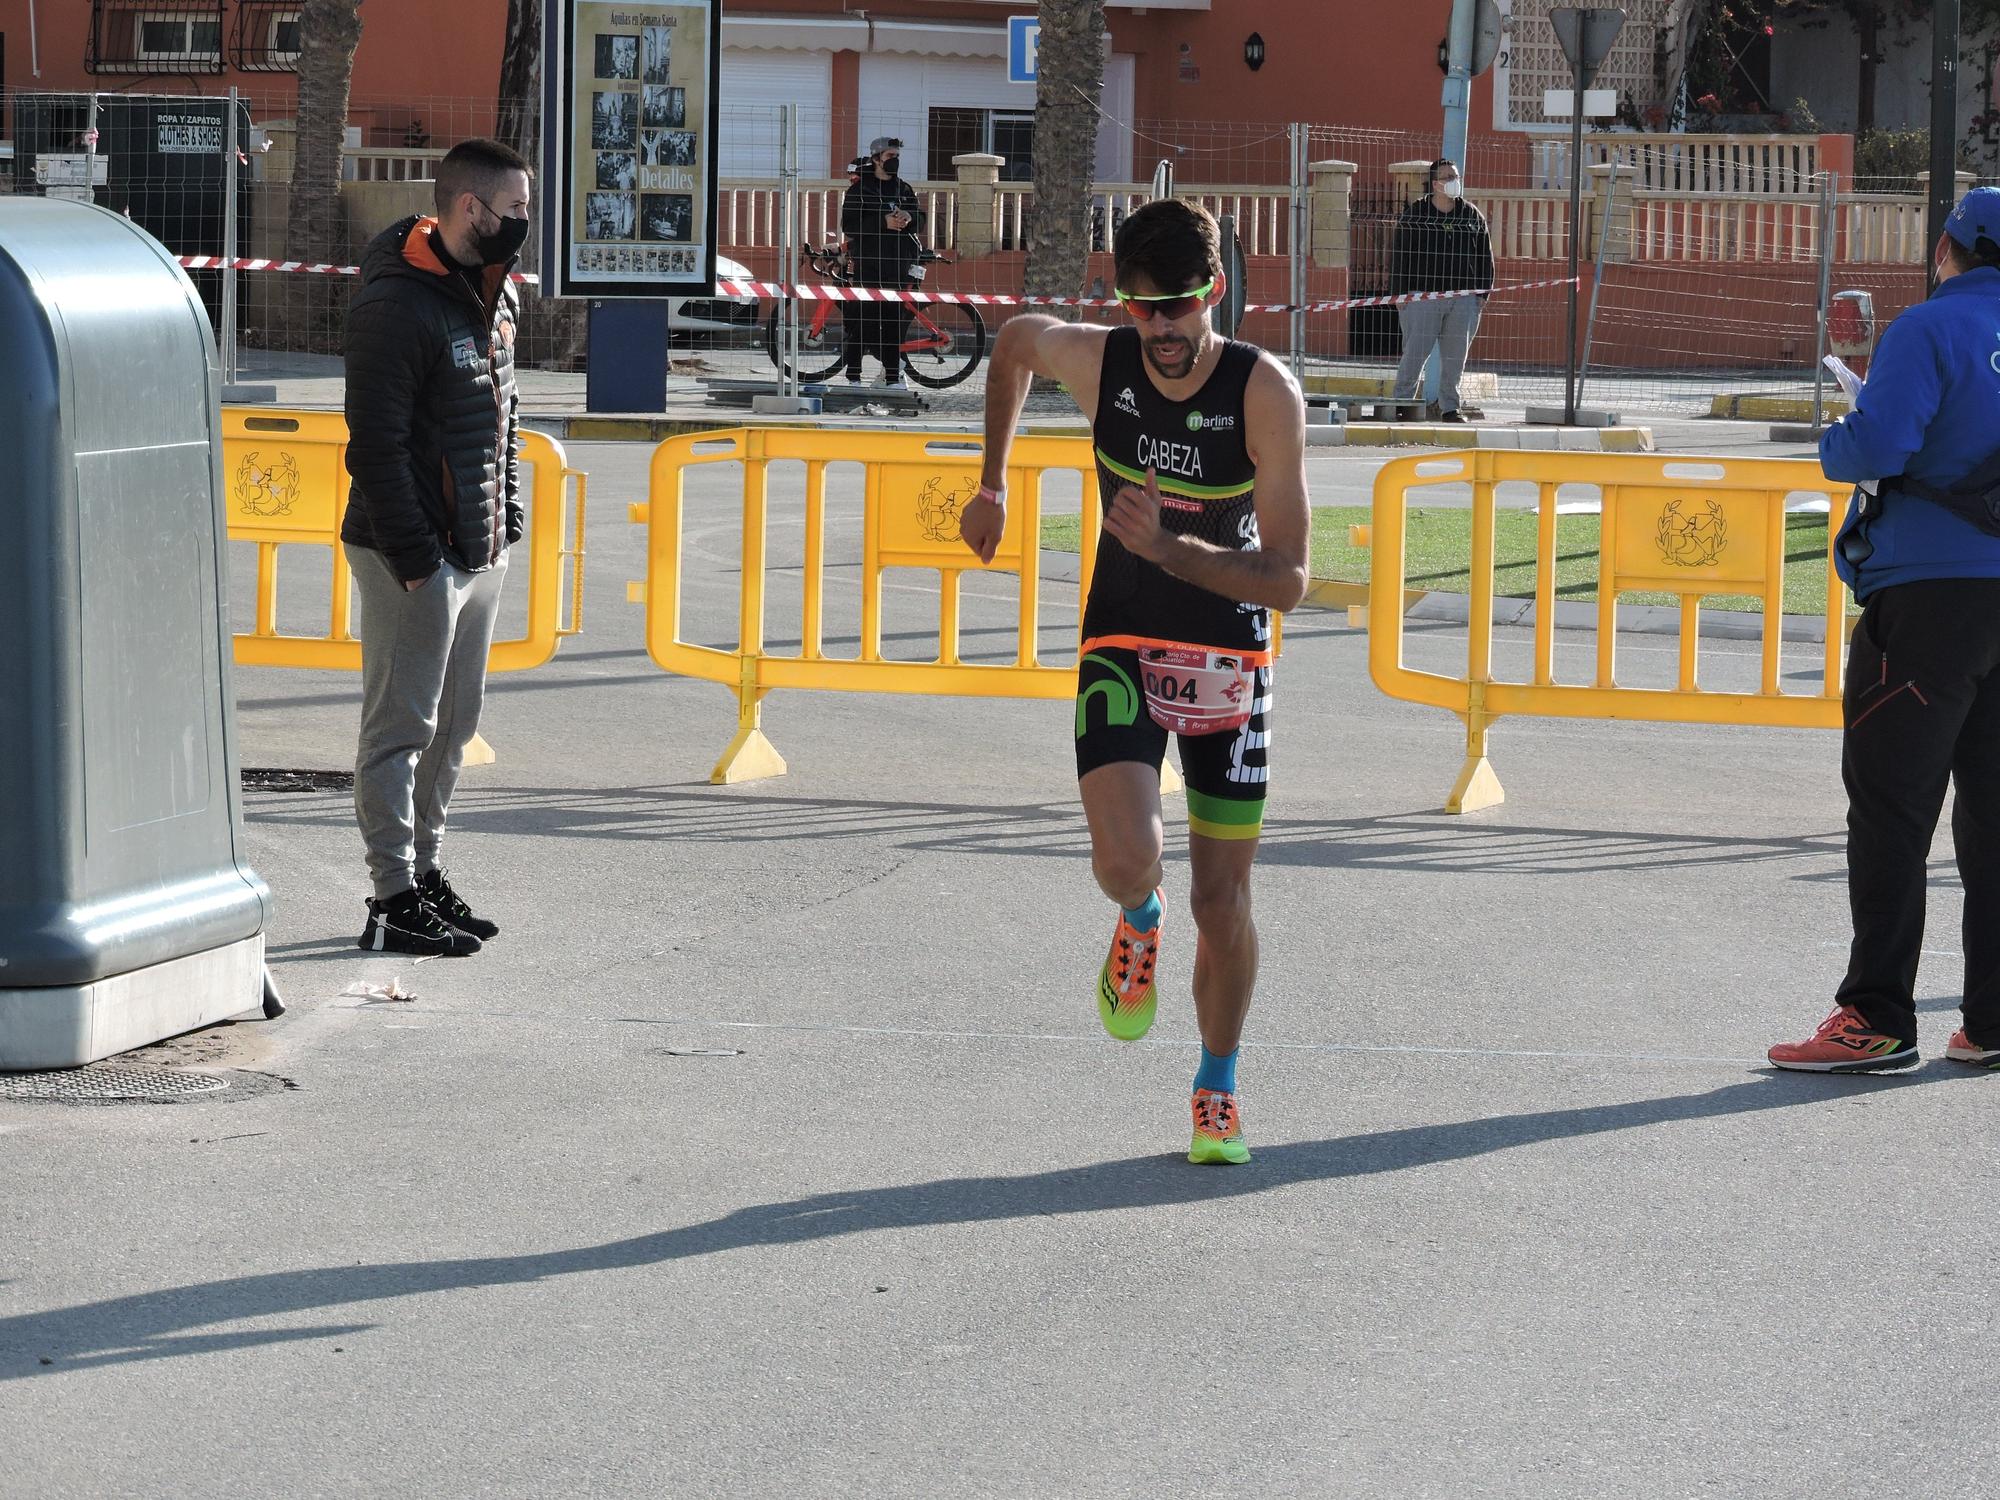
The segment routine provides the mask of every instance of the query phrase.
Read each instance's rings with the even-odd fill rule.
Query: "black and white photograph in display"
[[[637,144],[638,96],[630,91],[598,91],[593,93],[591,143],[595,150],[633,150]]]
[[[641,194],[639,238],[652,241],[687,241],[691,235],[693,200],[689,194],[649,194]]]
[[[602,79],[625,80],[636,80],[639,72],[639,36],[635,34],[606,33],[597,36],[595,54],[595,76]]]
[[[649,167],[693,166],[697,163],[698,133],[691,131],[646,130],[642,136],[643,164]]]
[[[677,86],[646,86],[644,90],[644,125],[649,128],[681,128],[686,125],[685,88]]]
[[[670,74],[674,28],[653,26],[642,28],[643,80],[646,84],[662,85],[668,82]]]
[[[634,238],[637,205],[635,201],[638,195],[630,192],[599,191],[586,194],[586,236],[593,240],[628,240]]]
[[[630,151],[620,152],[604,151],[596,155],[595,188],[602,190],[630,191],[636,188],[638,165],[635,155]]]

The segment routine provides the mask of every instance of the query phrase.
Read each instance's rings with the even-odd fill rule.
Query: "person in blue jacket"
[[[1853,412],[1822,435],[1819,458],[1827,477],[1859,485],[1835,541],[1836,568],[1862,604],[1843,683],[1843,777],[1849,799],[1848,879],[1853,931],[1849,964],[1832,1012],[1808,1040],[1771,1047],[1768,1060],[1782,1068],[1835,1073],[1907,1066],[1918,1062],[1914,987],[1922,944],[1929,849],[1949,782],[1957,786],[1952,833],[1964,894],[1962,1026],[1946,1045],[1948,1059],[2000,1069],[2000,463],[1987,462],[2000,454],[2000,188],[1972,190],[1948,218],[1934,258],[1935,290],[1888,327]]]

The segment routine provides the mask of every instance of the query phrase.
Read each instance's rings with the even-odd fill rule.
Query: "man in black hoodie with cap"
[[[498,933],[498,925],[473,913],[437,863],[448,803],[482,708],[486,667],[510,545],[522,534],[513,348],[519,305],[509,277],[529,228],[530,168],[520,155],[497,141],[462,141],[440,161],[435,186],[436,216],[411,216],[377,236],[362,258],[362,285],[348,309],[345,346],[347,467],[353,481],[341,535],[361,602],[363,705],[354,794],[373,889],[359,946],[372,951],[464,955]]]
[[[901,140],[883,135],[870,141],[868,166],[843,198],[841,221],[857,286],[903,288],[910,283],[910,268],[921,261],[924,214],[914,189],[900,175]],[[845,311],[857,335],[846,342],[846,376],[851,382],[861,380],[863,355],[872,353],[883,363],[885,384],[896,390],[903,386],[901,346],[908,317],[905,303],[848,303]]]

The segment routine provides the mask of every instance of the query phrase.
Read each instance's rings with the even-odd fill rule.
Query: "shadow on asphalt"
[[[741,844],[850,839],[884,840],[899,850],[1088,857],[1086,826],[1075,801],[1012,805],[802,797],[697,782],[660,786],[560,789],[459,788],[453,801],[452,828],[495,835]],[[1320,820],[1273,817],[1267,821],[1258,855],[1260,865],[1389,869],[1428,873],[1554,875],[1601,874],[1801,860],[1839,861],[1844,851],[1844,832],[1765,837],[1511,825],[1426,811],[1407,811],[1368,817]],[[252,796],[247,809],[260,826],[348,827],[354,818],[345,796]],[[1844,870],[1800,872],[1796,879],[1844,880]],[[1183,847],[1186,833],[1169,816],[1169,847]]]
[[[0,1319],[0,1380],[350,1334],[380,1325],[368,1321],[196,1333],[241,1320],[282,1318],[398,1298],[648,1266],[737,1250],[798,1245],[857,1233],[1186,1205],[1467,1160],[1514,1148],[1625,1130],[1752,1113],[1984,1076],[1961,1066],[1940,1060],[1899,1075],[1826,1077],[1767,1074],[1700,1093],[1551,1110],[1259,1147],[1247,1168],[1193,1168],[1177,1157],[1128,1158],[1017,1176],[967,1177],[828,1193],[741,1209],[708,1221],[607,1243],[522,1255],[323,1267],[230,1278]]]

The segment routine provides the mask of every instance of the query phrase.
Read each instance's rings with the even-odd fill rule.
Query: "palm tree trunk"
[[[288,219],[287,248],[293,259],[330,260],[343,248],[344,223],[339,200],[340,171],[354,56],[362,30],[358,0],[305,0],[302,6],[295,160]]]
[[[345,223],[339,192],[341,165],[354,55],[361,35],[360,0],[302,0],[301,15],[296,152],[289,197],[286,242],[288,257],[317,262],[337,262],[346,258]],[[337,328],[344,297],[328,286],[308,285],[344,279],[302,276],[287,278],[291,312],[306,334],[309,348],[323,347],[319,338]]]
[[[1078,295],[1087,278],[1092,222],[1091,191],[1104,63],[1104,0],[1039,0],[1040,36],[1034,138],[1034,189],[1025,277],[1027,291],[1033,295]]]
[[[509,0],[506,33],[498,85],[497,137],[532,162],[538,162],[542,139],[543,29],[545,0]],[[516,357],[523,363],[568,365],[582,353],[584,326],[581,303],[574,299],[543,299],[535,287],[523,287],[521,344]],[[523,255],[523,269],[538,272],[543,262],[539,209]],[[537,193],[546,189],[546,183],[537,183]]]

